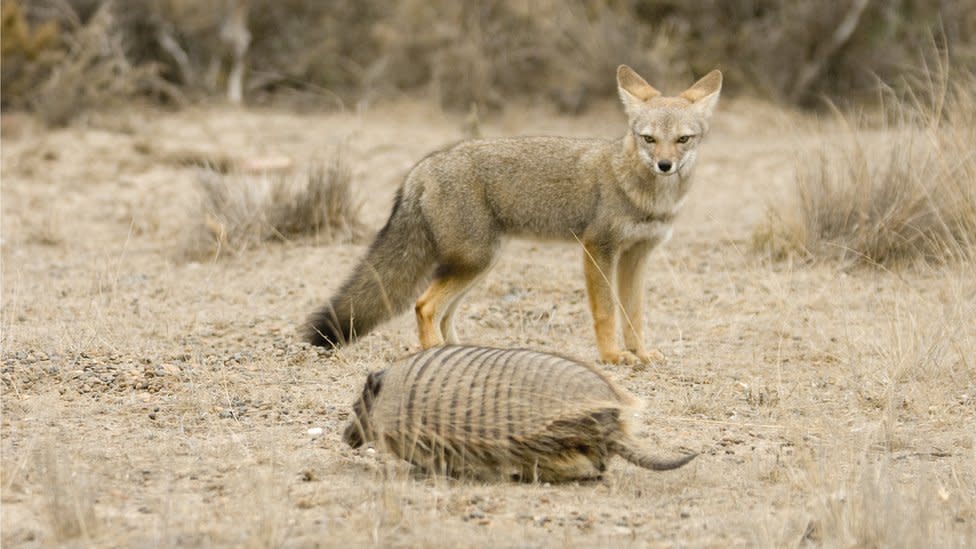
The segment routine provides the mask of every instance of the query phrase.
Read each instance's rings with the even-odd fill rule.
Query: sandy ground
[[[353,346],[331,356],[300,343],[295,327],[336,289],[367,243],[331,244],[308,238],[260,246],[236,256],[194,263],[181,255],[189,231],[200,222],[195,169],[168,161],[166,151],[187,149],[257,158],[285,155],[301,166],[342,150],[354,173],[363,219],[374,230],[383,223],[401,176],[425,153],[462,137],[462,121],[422,104],[391,104],[360,114],[311,114],[213,109],[166,113],[129,110],[97,116],[73,128],[45,132],[25,119],[5,115],[2,149],[2,546],[320,546],[956,546],[976,546],[976,280],[972,265],[893,272],[770,264],[750,251],[750,236],[770,200],[789,184],[794,156],[808,153],[816,139],[795,116],[743,101],[725,103],[699,156],[698,180],[669,245],[655,251],[647,273],[648,343],[668,356],[668,363],[639,372],[624,366],[604,366],[609,375],[648,403],[637,433],[662,452],[685,446],[703,454],[678,471],[654,474],[616,459],[603,481],[581,484],[486,484],[418,476],[392,458],[343,446],[339,434],[366,373],[418,347],[411,314],[401,316]],[[512,241],[491,274],[471,292],[458,314],[458,331],[465,342],[553,350],[592,361],[597,357],[584,294],[579,245]],[[483,124],[486,135],[547,134],[617,136],[624,118],[612,104],[578,118],[560,118],[538,109],[514,109]]]

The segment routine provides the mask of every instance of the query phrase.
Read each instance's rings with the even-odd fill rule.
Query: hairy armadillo
[[[612,455],[619,455],[638,466],[658,470],[674,469],[688,463],[696,454],[683,455],[672,459],[660,459],[647,454],[629,434],[625,416],[637,407],[637,400],[592,367],[564,357],[529,350],[463,346],[443,346],[411,355],[387,369],[369,374],[361,396],[353,405],[353,416],[342,439],[355,449],[368,441],[430,472],[487,479],[508,479],[559,481],[600,477]]]

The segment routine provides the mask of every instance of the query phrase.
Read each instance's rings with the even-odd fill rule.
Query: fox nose
[[[660,160],[658,163],[658,167],[661,171],[666,173],[667,172],[671,170],[672,164],[670,161],[666,160]]]

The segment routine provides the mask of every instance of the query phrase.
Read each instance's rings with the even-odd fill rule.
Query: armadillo
[[[471,346],[442,346],[423,351],[399,361],[386,369],[369,374],[361,395],[353,405],[353,416],[343,435],[344,441],[355,448],[369,442],[431,472],[484,479],[514,479],[549,482],[599,478],[614,454],[640,466],[657,471],[682,467],[696,456],[690,453],[667,459],[651,456],[629,433],[627,419],[638,407],[638,400],[615,384],[595,367],[560,356],[523,349],[505,349]]]

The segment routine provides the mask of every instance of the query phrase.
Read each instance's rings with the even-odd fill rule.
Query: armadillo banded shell
[[[390,367],[384,375],[382,389],[373,405],[371,420],[379,441],[400,456],[428,467],[437,465],[429,462],[463,458],[472,467],[496,467],[502,462],[520,463],[530,459],[532,453],[553,451],[552,433],[562,428],[587,439],[607,440],[613,436],[608,432],[586,434],[587,429],[620,429],[619,414],[621,409],[636,406],[636,401],[593,368],[566,358],[527,350],[456,346],[446,346],[416,354]],[[613,414],[612,421],[600,423],[589,419],[595,414]],[[457,464],[439,463],[450,468]]]

